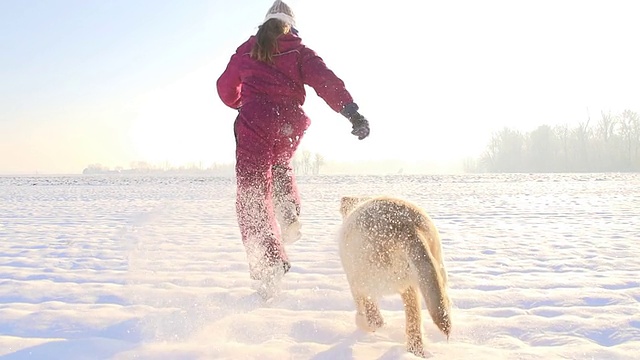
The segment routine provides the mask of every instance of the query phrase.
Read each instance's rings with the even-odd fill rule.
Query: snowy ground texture
[[[303,200],[303,238],[288,249],[293,267],[284,279],[281,296],[265,305],[256,294],[254,282],[250,280],[234,214],[235,187],[231,179],[183,177],[0,177],[0,359],[413,359],[404,346],[404,316],[399,296],[388,297],[380,304],[388,325],[373,334],[361,333],[354,325],[354,306],[337,254],[335,236],[340,220],[338,208],[341,195],[400,195],[425,207],[441,231],[453,303],[453,331],[448,343],[424,313],[425,344],[431,359],[638,359],[640,352],[640,174],[559,175],[503,175],[355,177],[303,177],[299,179]]]

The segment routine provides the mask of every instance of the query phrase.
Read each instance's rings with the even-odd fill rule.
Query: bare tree
[[[313,173],[314,175],[318,175],[320,173],[320,169],[325,163],[324,157],[321,154],[317,153],[316,153],[314,158],[313,167]]]
[[[569,163],[570,147],[569,148],[570,140],[570,131],[568,125],[564,124],[556,127],[555,129],[555,133],[560,145],[560,150],[562,154],[562,165],[558,167],[560,171],[568,171],[569,167]]]
[[[620,134],[624,144],[623,149],[624,154],[623,156],[627,169],[630,170],[637,168],[639,147],[640,145],[640,118],[638,114],[629,110],[625,110],[620,117]]]
[[[616,129],[618,122],[617,117],[609,113],[601,112],[601,118],[596,127],[595,134],[595,142],[591,148],[596,150],[596,156],[593,157],[594,165],[598,170],[610,170],[617,167],[618,163],[617,159],[619,152],[617,149],[618,143],[616,133]]]
[[[311,168],[311,155],[310,151],[306,150],[304,150],[302,154],[302,160],[303,172],[304,174],[308,174]]]
[[[528,135],[527,151],[528,163],[527,170],[537,172],[551,172],[556,171],[556,144],[557,142],[555,134],[549,125],[542,125]]]
[[[580,122],[577,127],[573,131],[573,135],[575,139],[574,148],[575,156],[574,161],[576,166],[573,170],[584,171],[588,171],[589,165],[588,144],[590,133],[589,124],[591,119],[589,114],[587,120],[584,122]]]
[[[488,146],[480,160],[480,165],[484,172],[485,171],[492,172],[496,170],[497,164],[497,158],[500,151],[501,143],[499,135],[500,134],[494,133],[491,138]]]

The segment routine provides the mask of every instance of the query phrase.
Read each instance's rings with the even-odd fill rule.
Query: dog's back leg
[[[425,356],[422,336],[421,303],[415,288],[410,286],[401,293],[406,319],[406,325],[407,345],[408,351],[418,356],[423,357]]]

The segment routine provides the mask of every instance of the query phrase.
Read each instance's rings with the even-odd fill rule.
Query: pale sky
[[[398,159],[443,162],[481,154],[492,133],[506,126],[527,131],[543,124],[571,124],[599,117],[601,111],[640,110],[640,52],[638,48],[640,2],[607,0],[477,1],[434,1],[296,0],[287,2],[294,8],[302,41],[321,55],[329,67],[342,78],[371,125],[371,137],[361,142],[351,135],[348,121],[334,112],[308,87],[305,108],[313,121],[301,148],[323,154],[329,161]],[[214,85],[236,47],[256,31],[272,1],[266,0],[221,1],[217,0],[120,0],[98,1],[74,0],[20,1],[0,0],[0,174],[25,173],[79,173],[91,163],[128,168],[132,161],[166,162],[176,165],[190,163],[232,162],[234,158],[233,123],[236,112],[223,106]]]

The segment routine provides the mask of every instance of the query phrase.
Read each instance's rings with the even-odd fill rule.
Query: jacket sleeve
[[[322,98],[334,111],[339,112],[347,105],[353,102],[353,98],[347,90],[343,81],[338,77],[327,67],[322,58],[317,55],[314,51],[306,47],[304,47],[301,53],[301,71],[304,84],[308,85],[314,89],[318,96]]]
[[[231,58],[225,70],[217,81],[217,87],[218,95],[225,105],[234,109],[238,109],[241,105],[241,80],[238,66],[239,56],[237,51]]]

